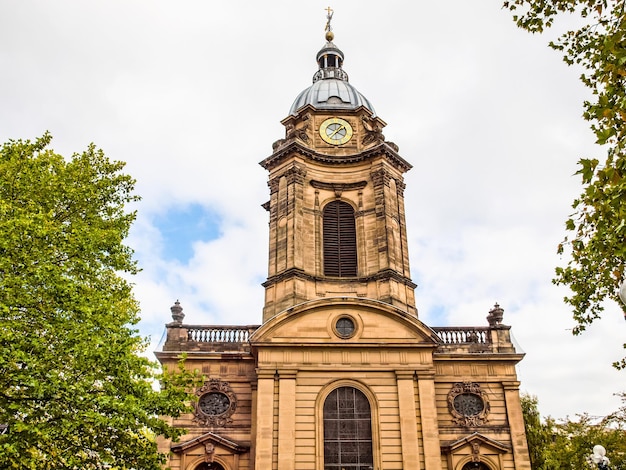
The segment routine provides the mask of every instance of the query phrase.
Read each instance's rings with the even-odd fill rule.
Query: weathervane
[[[333,37],[334,39],[334,35],[332,32],[331,22],[333,15],[334,11],[332,10],[330,6],[325,9],[327,12],[327,22],[325,26],[326,35],[325,36],[327,41],[332,41]]]

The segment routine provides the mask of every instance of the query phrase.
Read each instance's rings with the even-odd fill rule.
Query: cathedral
[[[516,364],[525,356],[512,345],[509,326],[503,324],[503,309],[497,304],[487,312],[485,326],[438,327],[425,325],[419,318],[409,269],[403,175],[412,168],[394,143],[386,141],[382,131],[386,125],[367,98],[350,83],[343,68],[344,54],[334,43],[329,10],[324,47],[319,51],[312,85],[297,95],[283,123],[286,135],[273,143],[273,153],[260,163],[268,173],[269,200],[262,205],[269,215],[269,260],[261,325],[199,325],[184,322],[184,311],[178,302],[171,308],[173,321],[167,324],[166,340],[156,354],[163,367],[173,369],[183,353],[189,370],[200,370],[205,380],[195,391],[194,411],[169,422],[189,431],[177,442],[160,440],[159,450],[168,454],[168,468],[181,470],[531,470],[520,401]]]

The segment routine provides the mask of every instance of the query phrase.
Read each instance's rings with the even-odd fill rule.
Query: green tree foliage
[[[121,172],[125,164],[108,160],[102,152],[93,146],[67,160],[47,148],[52,137],[47,134],[35,141],[9,141],[0,148],[0,423],[8,425],[8,432],[0,437],[0,469],[158,469],[163,459],[156,451],[155,436],[177,437],[181,431],[169,427],[160,415],[176,416],[183,412],[188,398],[184,388],[190,377],[183,374],[160,375],[154,363],[141,355],[146,345],[134,327],[138,321],[138,306],[131,293],[131,286],[120,274],[134,274],[137,270],[131,249],[122,243],[136,214],[125,209],[128,204],[139,199],[133,194],[134,180]],[[153,385],[160,379],[163,386],[158,392]]]
[[[544,454],[544,449],[546,445],[550,440],[549,430],[542,424],[540,414],[538,408],[538,402],[537,397],[525,394],[520,397],[527,441],[529,450],[531,466],[532,469],[539,469],[543,467],[545,461]]]
[[[514,12],[514,19],[519,27],[538,34],[553,25],[556,16],[574,16],[581,27],[569,31],[549,45],[554,49],[562,52],[564,61],[570,65],[576,65],[582,69],[581,80],[591,91],[592,98],[584,103],[583,118],[589,122],[599,145],[607,149],[604,161],[594,158],[581,158],[578,173],[582,177],[583,192],[573,203],[574,212],[566,222],[567,235],[558,249],[559,253],[572,254],[566,266],[557,268],[554,283],[568,286],[573,293],[564,300],[572,306],[576,325],[573,332],[579,334],[602,313],[605,299],[612,299],[618,302],[618,288],[625,278],[626,258],[626,29],[625,0],[506,0],[503,6]],[[626,368],[626,358],[614,363],[617,368]]]
[[[526,432],[531,460],[531,466],[533,470],[563,470],[568,469],[575,470],[596,468],[589,461],[593,446],[599,444],[605,447],[613,469],[626,468],[626,396],[622,394],[623,404],[619,410],[603,418],[593,418],[586,414],[578,415],[575,420],[568,419],[557,421],[550,417],[541,420],[538,408],[538,401],[535,396],[523,395],[521,399]]]

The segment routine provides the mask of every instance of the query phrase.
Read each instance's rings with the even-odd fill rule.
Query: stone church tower
[[[269,260],[261,325],[245,326],[187,325],[178,301],[172,308],[173,321],[167,325],[167,339],[157,357],[165,367],[173,368],[181,354],[187,354],[186,368],[201,370],[206,382],[194,392],[199,397],[193,412],[173,422],[189,431],[180,442],[160,441],[160,450],[171,454],[168,464],[173,470],[469,470],[530,470],[515,366],[523,357],[510,342],[509,327],[501,324],[503,311],[497,304],[487,315],[488,327],[430,327],[419,321],[409,267],[403,176],[412,166],[399,155],[397,145],[385,141],[382,131],[385,125],[370,102],[352,86],[343,68],[344,54],[333,42],[329,14],[325,46],[317,53],[318,68],[311,85],[298,95],[283,123],[286,129],[285,138],[275,141],[272,154],[260,163],[269,172],[269,201],[263,205],[269,216]]]

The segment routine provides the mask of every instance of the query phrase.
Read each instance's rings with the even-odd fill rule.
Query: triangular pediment
[[[509,445],[490,438],[479,433],[477,432],[442,446],[442,450],[446,453],[455,453],[466,447],[475,447],[477,446],[490,448],[497,453],[505,453],[510,452],[511,449]]]
[[[180,453],[188,451],[188,450],[197,446],[204,446],[209,443],[226,449],[235,454],[241,454],[249,451],[250,446],[245,444],[239,443],[219,435],[212,432],[207,432],[207,433],[192,439],[172,445],[170,449],[174,452]]]
[[[414,316],[386,303],[370,299],[341,297],[319,299],[303,303],[280,313],[267,321],[249,338],[252,346],[297,344],[302,345],[364,345],[380,345],[397,346],[408,345],[415,347],[435,348],[440,342],[437,334]],[[339,318],[350,318],[355,324],[355,334],[348,337],[338,335],[335,326]]]

